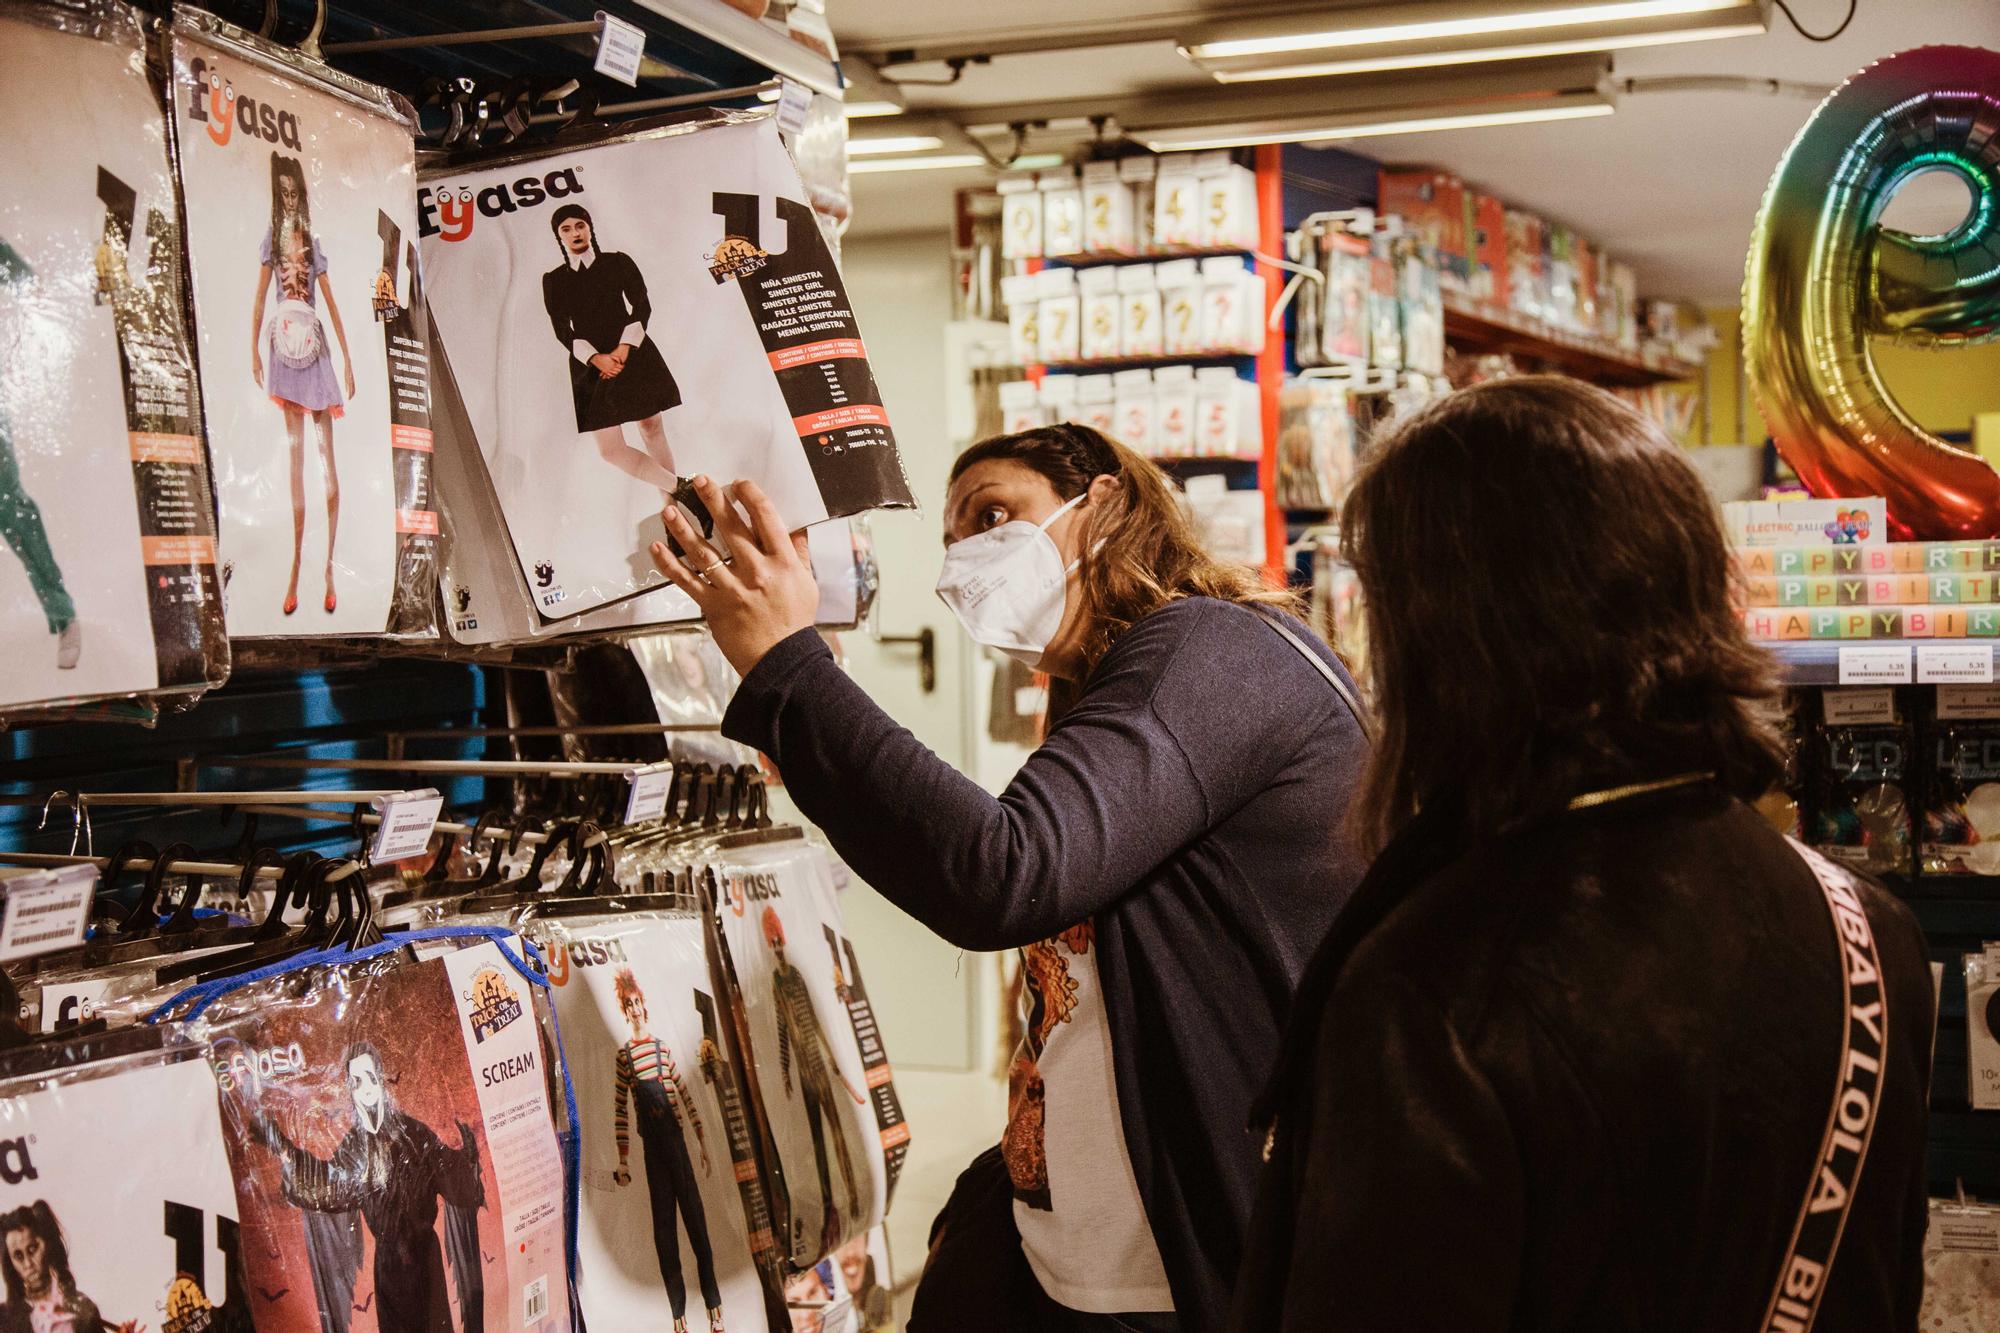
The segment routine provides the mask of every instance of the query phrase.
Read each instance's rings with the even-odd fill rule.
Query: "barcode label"
[[[79,944],[84,935],[97,876],[96,866],[85,864],[7,878],[4,888],[4,909],[0,909],[0,960],[10,961]]]
[[[548,1284],[546,1276],[536,1278],[525,1286],[523,1297],[523,1318],[525,1323],[532,1325],[538,1323],[546,1316],[548,1308]]]

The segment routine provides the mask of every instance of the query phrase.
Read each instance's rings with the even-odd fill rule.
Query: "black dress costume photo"
[[[565,255],[563,263],[543,275],[543,295],[554,333],[566,350],[581,342],[598,354],[614,354],[632,325],[643,333],[652,313],[646,285],[636,263],[625,253],[600,251],[593,235],[588,255]],[[609,378],[574,353],[568,357],[578,432],[587,432],[645,419],[680,405],[683,398],[653,338],[646,336],[632,347],[622,372]]]

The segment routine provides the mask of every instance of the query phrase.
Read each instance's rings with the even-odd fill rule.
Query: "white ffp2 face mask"
[[[1060,549],[1046,531],[1051,524],[1086,498],[1081,494],[1060,507],[1040,524],[1017,519],[957,541],[947,548],[937,590],[975,642],[994,648],[1032,668],[1038,668],[1049,644],[1062,623],[1068,576],[1080,561],[1065,566]]]

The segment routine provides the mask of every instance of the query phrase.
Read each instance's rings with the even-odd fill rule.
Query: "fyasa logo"
[[[190,60],[186,114],[191,121],[205,123],[209,138],[219,146],[228,146],[238,128],[248,137],[302,151],[301,129],[296,114],[256,100],[246,94],[240,97],[221,69],[198,57]]]
[[[475,1042],[481,1042],[498,1033],[522,1015],[522,1006],[516,993],[496,967],[482,967],[474,975],[470,991],[464,998],[472,1006],[471,1017]]]
[[[0,1141],[0,1179],[11,1185],[18,1185],[26,1181],[39,1179],[38,1174],[29,1153],[30,1137],[16,1137]]]
[[[454,596],[457,608],[460,613],[466,612],[469,608],[472,598],[471,590],[462,586],[457,586],[454,591]]]
[[[535,572],[538,586],[545,589],[552,585],[554,577],[553,566],[547,561],[536,563]]]
[[[765,267],[769,261],[769,254],[747,238],[732,235],[725,237],[712,254],[708,256],[710,271],[717,284],[751,275]]]
[[[469,187],[422,187],[418,192],[418,224],[421,237],[437,235],[449,242],[463,241],[471,235],[478,214],[496,217],[583,192],[576,167],[554,170],[540,177],[525,176],[511,183],[495,183],[475,191]]]

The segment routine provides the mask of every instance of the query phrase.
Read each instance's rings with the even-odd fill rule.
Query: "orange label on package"
[[[423,510],[397,509],[397,533],[402,534],[435,535],[439,533],[439,517],[435,511]]]
[[[141,536],[143,561],[148,566],[211,565],[215,563],[214,539],[208,536],[194,535],[175,535],[171,536]]]
[[[859,338],[839,338],[769,352],[768,358],[773,370],[781,371],[820,361],[840,359],[864,359],[866,355],[864,346]]]
[[[887,413],[881,406],[872,404],[853,404],[794,419],[795,428],[801,437],[864,425],[888,425]]]
[[[429,428],[404,425],[392,425],[392,447],[422,452],[434,452],[433,433]]]
[[[201,445],[198,437],[192,435],[134,431],[128,432],[131,458],[136,462],[200,465],[202,459]]]

